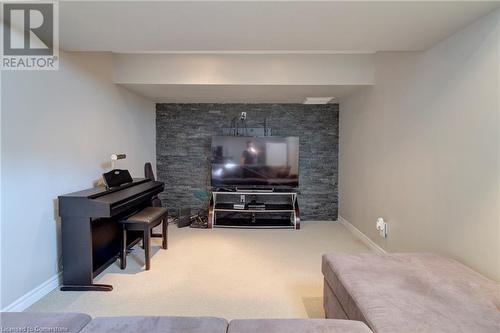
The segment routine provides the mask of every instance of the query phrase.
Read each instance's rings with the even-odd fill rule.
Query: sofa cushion
[[[138,332],[159,333],[226,333],[228,323],[225,319],[212,317],[177,317],[155,316],[133,316],[129,317],[98,317],[92,320],[82,332],[87,333],[134,333]]]
[[[326,319],[246,319],[242,320],[232,320],[229,324],[228,333],[338,333],[371,333],[371,330],[363,323],[358,321]]]
[[[419,253],[404,253],[380,255],[368,253],[355,255],[331,253],[323,256],[322,270],[326,281],[338,299],[349,318],[358,310],[368,325],[377,333],[406,332],[500,332],[500,284],[486,278],[456,261],[431,254]],[[342,295],[344,289],[347,295]]]
[[[0,314],[0,332],[62,332],[73,333],[80,332],[83,327],[91,321],[91,317],[89,315],[80,313],[41,313],[19,312],[4,312]]]

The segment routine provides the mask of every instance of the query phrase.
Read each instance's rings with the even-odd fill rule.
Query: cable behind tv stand
[[[280,191],[256,189],[246,190],[238,189],[235,191],[226,191],[216,190],[211,193],[208,215],[208,220],[209,228],[269,228],[300,229],[300,212],[298,204],[298,192],[288,191]]]

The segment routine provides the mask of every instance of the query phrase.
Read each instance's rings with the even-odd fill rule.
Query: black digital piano
[[[93,279],[119,257],[121,237],[121,230],[118,221],[150,205],[153,197],[164,190],[164,183],[147,179],[135,179],[130,183],[109,189],[105,187],[97,187],[64,195],[58,197],[59,214],[61,218],[62,240],[63,280],[62,291],[85,291],[91,290],[98,291],[112,291],[112,285],[94,284]],[[128,231],[127,241],[130,247],[140,240],[141,232]]]

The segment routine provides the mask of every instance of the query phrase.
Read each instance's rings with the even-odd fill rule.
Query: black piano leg
[[[143,232],[143,243],[145,255],[145,268],[146,270],[150,270],[150,231],[149,226],[146,225],[144,228],[146,229]]]
[[[64,285],[59,289],[62,291],[112,291],[113,289],[112,285],[102,284],[92,284],[88,285]]]
[[[126,268],[127,245],[127,231],[125,225],[122,225],[122,235],[121,242],[120,261],[120,267],[122,270]]]
[[[113,286],[105,284],[93,284],[93,269],[92,228],[92,219],[85,217],[69,217],[63,216],[61,224],[62,228],[63,271],[63,281],[60,291],[113,291]]]

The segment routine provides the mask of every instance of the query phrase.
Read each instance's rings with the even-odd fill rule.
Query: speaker
[[[182,209],[178,209],[178,217],[177,226],[180,228],[190,226],[191,223],[190,219],[191,215],[191,208],[180,208]]]

